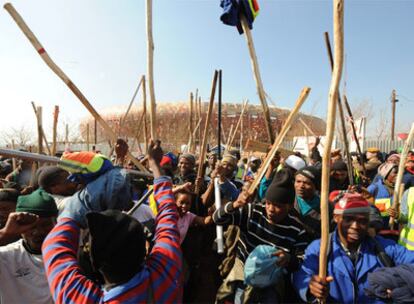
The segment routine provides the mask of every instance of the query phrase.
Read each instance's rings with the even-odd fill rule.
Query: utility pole
[[[395,118],[396,102],[398,102],[398,100],[396,98],[396,93],[395,88],[392,92],[391,100],[392,106],[392,116],[391,133],[391,140],[394,140],[395,138]]]

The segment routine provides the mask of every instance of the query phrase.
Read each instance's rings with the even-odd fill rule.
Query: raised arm
[[[76,221],[70,218],[64,218],[59,220],[57,225],[54,227],[45,240],[42,247],[43,260],[50,289],[52,295],[55,303],[98,303],[102,296],[102,292],[98,285],[85,277],[81,272],[77,259],[77,255],[79,239],[79,234],[80,228]]]

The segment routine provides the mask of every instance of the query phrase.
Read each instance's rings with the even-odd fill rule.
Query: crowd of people
[[[137,174],[138,169],[127,156],[128,144],[119,138],[112,157],[92,152],[65,152],[58,165],[38,163],[29,158],[19,159],[0,158],[0,303],[296,303],[322,301],[337,303],[412,303],[414,299],[414,152],[410,151],[404,165],[403,181],[404,191],[398,206],[393,201],[401,151],[383,153],[373,146],[362,155],[352,154],[352,163],[347,163],[341,150],[334,150],[331,155],[329,198],[330,230],[326,277],[319,276],[319,264],[321,236],[321,156],[318,149],[318,140],[311,146],[309,155],[276,153],[261,180],[257,181],[265,155],[241,155],[239,150],[209,149],[205,159],[190,153],[175,154],[162,150],[160,141],[149,142],[147,154],[138,159],[151,174]],[[224,253],[218,253],[216,226],[224,227]],[[220,204],[216,203],[215,184],[219,187]],[[253,193],[251,185],[255,182],[259,184]],[[390,217],[396,221],[390,225]]]

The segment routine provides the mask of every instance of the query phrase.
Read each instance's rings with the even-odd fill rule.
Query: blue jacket
[[[332,247],[328,257],[327,275],[332,276],[334,279],[330,285],[330,292],[327,301],[338,303],[384,303],[378,299],[370,298],[365,295],[365,290],[368,286],[368,274],[383,266],[377,255],[373,239],[368,238],[362,242],[358,259],[355,267],[341,245],[336,229],[332,236]],[[311,300],[306,298],[309,283],[312,276],[318,274],[319,262],[320,240],[316,240],[308,246],[305,252],[305,257],[303,263],[298,271],[293,276],[293,283],[301,298],[305,301]],[[386,254],[394,261],[395,265],[404,264],[410,264],[414,263],[414,253],[390,240],[379,237],[375,238],[382,246]]]

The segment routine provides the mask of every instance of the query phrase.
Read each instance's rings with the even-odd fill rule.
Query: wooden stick
[[[13,157],[12,160],[12,165],[13,171],[16,170],[17,166],[16,158]],[[15,142],[13,138],[12,141],[12,149],[14,150],[16,149],[15,144]]]
[[[366,175],[366,170],[363,156],[363,152],[360,145],[358,137],[356,133],[356,129],[355,127],[353,115],[349,104],[347,99],[346,95],[343,95],[344,103],[348,113],[350,120],[351,127],[353,135],[354,136],[357,147],[357,150],[360,157],[360,164],[363,170],[363,174]]]
[[[339,88],[338,91],[338,100],[337,100],[339,112],[341,129],[344,144],[345,150],[348,166],[347,165],[348,177],[351,185],[355,184],[354,183],[352,165],[352,161],[351,156],[349,150],[349,146],[348,142],[346,129],[343,109],[339,91]],[[330,42],[329,38],[329,34],[330,33],[326,32],[324,33],[325,37],[325,41],[326,45],[331,68],[331,71],[333,71],[334,64]]]
[[[395,210],[399,210],[399,205],[400,203],[398,198],[400,197],[400,193],[401,191],[400,186],[402,182],[403,175],[405,171],[405,166],[408,153],[409,150],[414,139],[414,123],[412,123],[410,131],[407,139],[404,144],[403,150],[401,154],[398,170],[398,174],[395,182],[393,198],[393,205],[392,205]],[[394,218],[390,218],[390,227],[393,228],[394,222]]]
[[[246,108],[249,101],[250,100],[246,100],[243,104],[240,116],[235,128],[233,131],[233,133],[230,137],[229,142],[229,146],[232,146],[233,143],[237,132],[239,127],[240,127],[244,114]]]
[[[143,113],[144,131],[145,154],[147,150],[148,152],[148,141],[149,143],[148,134],[147,119],[146,94],[146,83],[145,74],[143,77],[143,92],[142,90],[143,96]]]
[[[322,172],[321,195],[321,239],[319,265],[319,277],[325,280],[327,269],[327,257],[329,242],[329,204],[328,200],[329,190],[330,162],[330,156],[335,128],[336,107],[339,93],[338,91],[343,67],[344,37],[343,30],[344,0],[334,0],[333,11],[334,35],[334,65],[329,93],[329,98],[327,118],[327,122],[326,141],[322,161]]]
[[[90,149],[89,143],[90,141],[90,128],[89,123],[87,123],[86,128],[86,137],[87,151],[91,150]]]
[[[187,147],[189,152],[192,153],[194,152],[192,148],[193,144],[192,132],[193,128],[193,94],[194,93],[190,92],[189,107],[189,119],[188,123],[189,139],[189,146]]]
[[[42,153],[43,151],[43,145],[42,143],[43,141],[48,151],[48,154],[51,155],[51,151],[48,145],[47,139],[44,132],[43,128],[42,119],[42,107],[36,107],[35,103],[32,100],[31,104],[35,114],[38,125],[38,135],[39,133],[38,140],[38,151],[42,151],[38,153]],[[40,112],[39,113],[38,108],[40,108]]]
[[[209,106],[205,123],[205,127],[203,133],[202,143],[200,151],[199,162],[198,170],[197,173],[197,177],[199,178],[203,176],[204,162],[206,154],[207,142],[207,136],[213,109],[214,104],[215,94],[218,76],[218,72],[219,71],[215,70],[213,79],[211,92]],[[198,187],[195,190],[195,192],[198,196],[200,189]]]
[[[265,160],[262,164],[258,171],[257,176],[254,180],[250,187],[248,191],[250,195],[254,195],[253,194],[258,186],[272,160],[283,141],[291,126],[295,120],[298,113],[301,107],[305,101],[311,89],[309,87],[305,87],[301,92],[300,96],[298,98],[294,107],[289,114],[286,120],[274,142],[270,151],[267,155]]]
[[[260,72],[252,35],[245,16],[241,13],[240,18],[241,24],[244,32],[248,47],[250,56],[251,63],[258,93],[263,109],[265,120],[267,133],[268,133],[269,142],[273,143],[275,139],[271,124],[270,114],[263,85]]]
[[[197,131],[198,131],[202,120],[200,119],[196,125],[196,126],[192,134],[192,138],[195,138]],[[189,139],[187,146],[188,148],[190,145],[190,141]]]
[[[59,106],[57,105],[55,105],[54,111],[53,122],[52,147],[52,156],[56,155],[56,151],[57,133],[57,128],[59,112]]]
[[[146,0],[146,19],[147,41],[147,69],[148,81],[150,97],[150,130],[151,138],[155,140],[158,136],[156,126],[156,106],[154,85],[153,64],[153,60],[154,46],[152,30],[152,0]]]
[[[123,117],[121,117],[119,127],[119,132],[121,132],[122,128],[123,125],[126,120],[127,117],[129,113],[138,92],[141,85],[143,81],[144,76],[142,76],[135,91],[127,109]]]
[[[227,152],[228,150],[229,152],[230,146],[229,148],[230,142],[230,141],[232,134],[234,125],[232,124],[231,124],[229,132],[227,137],[226,146],[225,150],[223,154]]]
[[[44,61],[49,67],[69,88],[87,109],[91,114],[100,124],[111,139],[112,138],[115,142],[117,137],[115,133],[109,126],[106,122],[93,107],[87,99],[78,88],[71,80],[55,63],[50,57],[36,37],[27,25],[19,14],[10,3],[6,3],[4,7],[11,16],[39,54]],[[130,157],[134,164],[142,171],[146,172],[145,167],[128,151],[128,157]]]
[[[43,142],[42,123],[42,107],[40,106],[38,106],[35,112],[37,121],[38,137],[38,153],[41,154],[43,153]]]
[[[202,120],[202,108],[201,97],[199,97],[198,103],[199,119]],[[201,145],[202,131],[200,127],[198,131],[198,135],[197,137],[199,141],[199,145]]]

